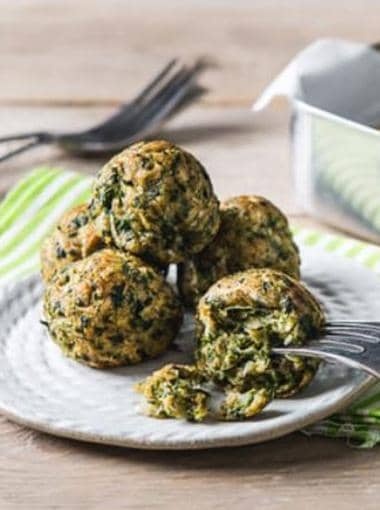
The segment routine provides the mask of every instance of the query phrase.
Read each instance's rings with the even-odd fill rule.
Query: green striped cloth
[[[5,199],[0,205],[0,281],[5,282],[17,279],[39,269],[39,253],[41,242],[51,229],[66,209],[89,199],[91,179],[75,173],[52,168],[38,168],[30,173],[14,188],[9,192]]]
[[[89,198],[91,179],[75,173],[52,168],[38,168],[29,174],[11,191],[0,205],[0,283],[12,281],[37,271],[39,267],[39,252],[41,241],[47,235],[64,211],[76,204],[84,202]],[[380,442],[380,384],[375,386],[361,399],[343,412],[330,417],[308,428],[305,432],[309,434],[320,434],[332,437],[344,437],[364,447],[370,447]],[[294,231],[296,241],[303,245],[320,247],[329,252],[333,252],[359,261],[380,275],[380,248],[375,246],[347,238],[296,227]]]

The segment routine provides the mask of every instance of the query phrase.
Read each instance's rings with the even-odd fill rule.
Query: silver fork
[[[116,151],[150,133],[177,110],[185,106],[205,92],[204,88],[196,84],[195,80],[200,71],[206,66],[204,60],[198,60],[191,66],[181,65],[177,59],[172,59],[131,102],[124,105],[113,115],[97,126],[80,132],[64,133],[55,133],[44,131],[25,133],[8,136],[0,137],[0,144],[12,142],[24,142],[20,146],[0,155],[0,162],[6,160],[11,157],[43,144],[56,144],[69,152],[89,154]]]
[[[363,370],[380,379],[380,322],[372,321],[337,320],[337,321],[328,321],[319,339],[313,340],[302,346],[297,347],[295,346],[276,347],[271,350],[278,354],[291,354],[305,356],[315,357],[327,360],[337,361],[358,369]]]

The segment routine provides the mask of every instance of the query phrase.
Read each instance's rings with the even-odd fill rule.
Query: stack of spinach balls
[[[50,334],[66,355],[94,367],[107,367],[134,364],[158,355],[166,350],[177,334],[181,324],[183,312],[180,300],[165,279],[162,269],[172,263],[182,262],[204,248],[214,238],[219,226],[219,205],[208,176],[200,163],[191,155],[173,144],[163,141],[135,144],[113,158],[100,171],[94,183],[90,203],[76,208],[66,213],[42,247],[42,274],[46,282],[44,313]]]
[[[136,143],[110,160],[99,172],[94,182],[90,201],[67,212],[44,243],[41,252],[42,275],[46,285],[44,296],[44,315],[50,335],[67,356],[93,367],[101,368],[135,364],[162,354],[174,340],[181,326],[184,306],[195,309],[197,342],[194,363],[190,365],[168,365],[155,372],[138,386],[148,402],[147,412],[152,416],[179,418],[200,421],[215,413],[210,411],[208,386],[213,385],[226,395],[216,415],[222,419],[244,419],[257,414],[272,398],[292,395],[308,383],[317,371],[317,362],[293,356],[277,356],[270,353],[273,345],[302,344],[321,330],[324,320],[320,305],[299,281],[300,259],[285,216],[269,200],[254,196],[235,197],[219,204],[206,169],[190,154],[167,140]],[[177,264],[178,296],[165,278],[165,270],[171,264]]]

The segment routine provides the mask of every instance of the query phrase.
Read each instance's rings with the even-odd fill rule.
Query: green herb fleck
[[[114,285],[111,291],[111,296],[112,304],[114,308],[118,308],[121,307],[124,301],[124,286],[125,285],[122,284],[118,285]]]

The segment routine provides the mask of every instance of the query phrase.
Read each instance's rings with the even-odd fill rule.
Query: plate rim
[[[108,433],[104,435],[97,432],[75,430],[58,424],[50,424],[39,418],[31,419],[16,413],[11,407],[0,401],[0,413],[7,418],[20,425],[28,427],[34,430],[64,438],[76,440],[89,443],[148,450],[199,450],[223,447],[229,447],[242,446],[250,444],[256,444],[278,438],[293,432],[297,432],[306,427],[333,414],[341,409],[350,405],[378,381],[370,375],[363,374],[363,378],[342,397],[326,405],[321,409],[317,405],[315,409],[306,411],[302,416],[298,416],[296,421],[284,423],[261,431],[259,435],[251,431],[232,437],[200,438],[171,441],[164,439],[156,439],[152,441],[141,439],[128,438]],[[34,273],[19,280],[0,287],[0,304],[9,293],[9,290],[18,290],[23,287],[37,285],[41,280],[39,273]],[[377,274],[351,258],[350,262],[359,266],[368,273]],[[18,321],[31,309],[30,305],[19,313]],[[335,253],[329,253],[331,257],[347,259],[343,256]],[[316,248],[326,253],[322,248],[301,246],[312,251]]]
[[[315,411],[307,414],[304,419],[298,419],[296,429],[292,423],[269,429],[256,437],[249,434],[232,438],[198,439],[193,441],[179,441],[172,443],[161,441],[150,442],[128,439],[119,439],[115,436],[110,435],[104,436],[95,433],[74,431],[70,428],[49,426],[45,423],[21,417],[0,404],[0,413],[5,417],[13,422],[40,432],[62,438],[70,439],[89,443],[145,450],[164,450],[168,451],[183,450],[202,450],[226,447],[227,448],[257,444],[280,438],[291,433],[302,432],[303,428],[325,418],[340,409],[348,406],[361,396],[362,394],[376,383],[376,378],[368,376],[353,390],[343,398],[320,411]]]

